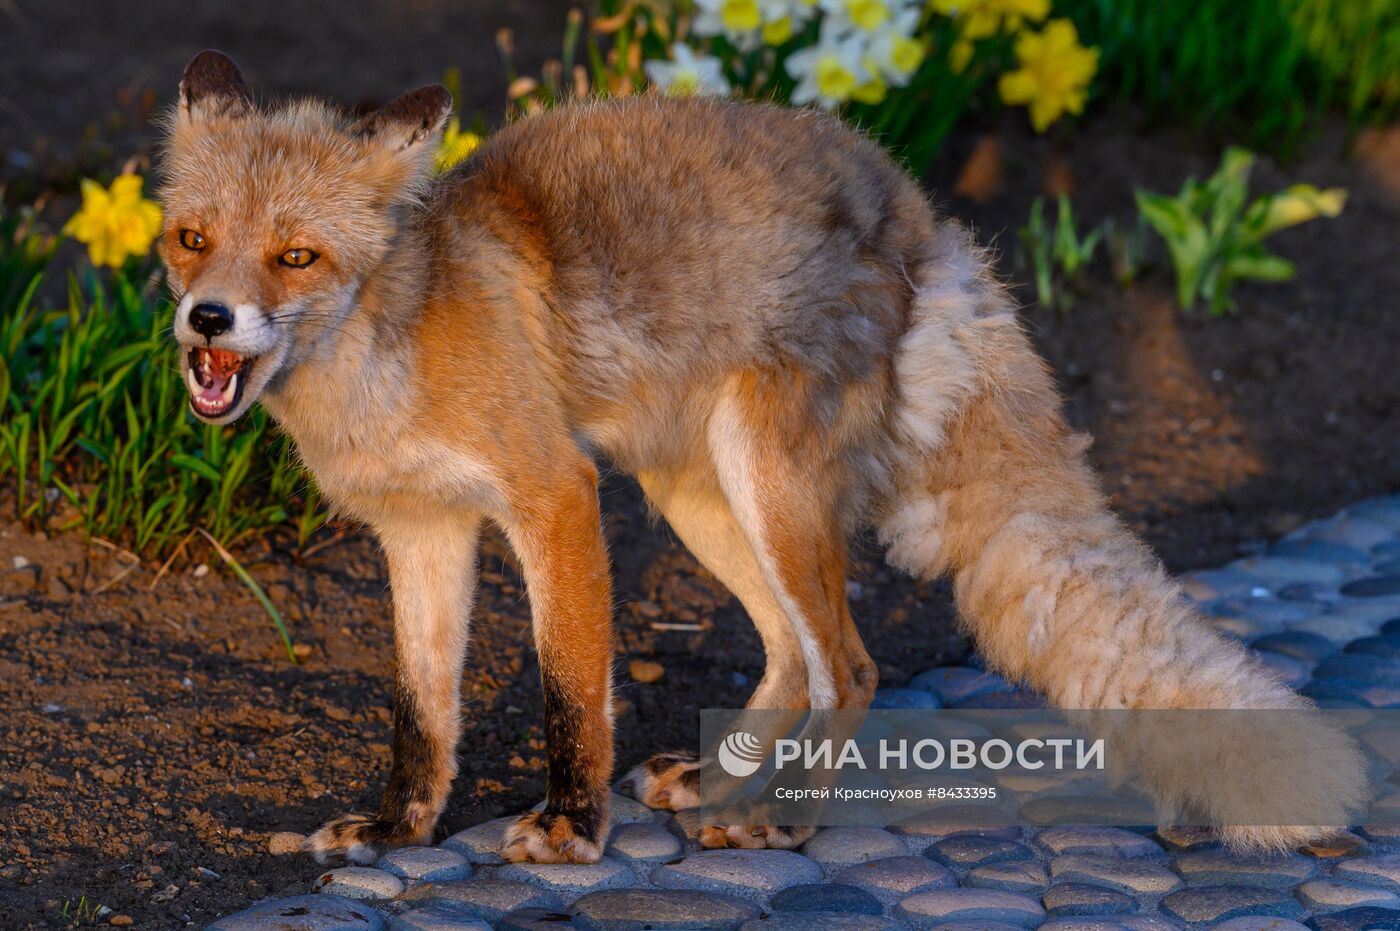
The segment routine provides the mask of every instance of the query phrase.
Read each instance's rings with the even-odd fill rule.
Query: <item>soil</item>
[[[351,531],[302,560],[275,534],[238,552],[284,613],[305,661],[292,666],[257,601],[201,547],[162,577],[110,547],[0,524],[0,927],[69,927],[80,905],[100,904],[146,928],[201,926],[264,895],[304,892],[320,870],[309,858],[268,853],[274,831],[308,832],[332,815],[375,808],[389,759],[392,649],[385,569],[371,541]],[[1131,290],[1116,286],[1101,258],[1066,315],[1028,306],[1024,317],[1059,378],[1072,422],[1097,438],[1091,453],[1120,513],[1178,570],[1217,564],[1363,496],[1400,489],[1400,319],[1392,296],[1400,292],[1400,201],[1393,136],[1374,136],[1348,156],[1343,131],[1330,127],[1297,164],[1260,166],[1261,189],[1303,180],[1352,190],[1343,217],[1290,230],[1273,241],[1300,269],[1292,284],[1240,288],[1238,315],[1215,320],[1175,310],[1163,268],[1150,269]],[[151,77],[162,91],[173,86],[180,64],[203,45],[226,46],[274,90],[338,91],[351,101],[435,77],[447,63],[464,65],[467,85],[499,94],[491,32],[509,19],[531,28],[521,58],[552,47],[563,12],[556,5],[416,2],[410,18],[386,3],[369,4],[352,24],[325,2],[228,14],[215,4],[182,3],[178,18],[123,8],[21,4],[23,53],[0,57],[0,104],[12,110],[21,74],[44,73],[51,99],[24,104],[35,122],[53,117],[52,153],[75,152],[84,121],[100,119],[117,89]],[[738,605],[647,513],[635,484],[613,474],[603,492],[616,575],[619,767],[695,740],[698,708],[740,706],[761,674],[760,644]],[[459,779],[443,826],[448,832],[535,804],[544,788],[539,686],[521,579],[502,539],[492,535],[483,547],[481,596],[463,689],[468,701]],[[1070,184],[1083,222],[1131,218],[1134,187],[1174,190],[1187,174],[1209,172],[1216,156],[1197,140],[1141,127],[1119,114],[1090,120],[1057,146],[1007,125],[996,134],[990,179],[939,199],[948,213],[974,223],[1010,275],[1013,242],[1034,194]],[[886,683],[968,654],[943,585],[917,585],[885,568],[873,543],[861,540],[853,573],[853,609]],[[972,153],[993,144],[974,133],[952,139],[930,175],[935,191],[954,191]],[[4,146],[32,144],[4,129]]]

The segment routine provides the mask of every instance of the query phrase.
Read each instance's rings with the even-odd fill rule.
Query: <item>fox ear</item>
[[[435,84],[422,87],[408,92],[367,116],[354,127],[354,131],[363,138],[371,139],[396,151],[414,149],[434,139],[444,126],[452,110],[452,97],[445,87]]]
[[[251,112],[253,108],[252,94],[236,64],[227,55],[215,50],[205,50],[194,57],[186,66],[179,88],[179,112],[183,119],[206,119],[214,117],[238,117]]]

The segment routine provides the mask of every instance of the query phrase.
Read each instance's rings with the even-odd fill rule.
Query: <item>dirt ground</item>
[[[267,894],[303,892],[319,870],[308,858],[270,856],[266,843],[272,831],[308,832],[331,815],[374,808],[388,763],[392,654],[385,570],[370,540],[351,534],[301,561],[277,538],[239,552],[310,652],[303,666],[289,665],[267,618],[241,583],[195,559],[155,582],[155,570],[71,535],[46,539],[0,522],[0,927],[66,927],[82,898],[153,929],[203,924]],[[1301,180],[1349,187],[1353,196],[1342,218],[1285,232],[1275,242],[1301,269],[1293,284],[1242,288],[1238,316],[1213,321],[1176,312],[1161,268],[1125,293],[1100,261],[1068,316],[1030,307],[1024,317],[1060,379],[1073,423],[1097,437],[1091,453],[1120,512],[1177,570],[1220,563],[1299,523],[1369,494],[1400,490],[1400,262],[1400,199],[1393,136],[1368,139],[1361,159],[1344,153],[1344,134],[1333,128],[1289,167],[1261,166],[1261,187]],[[534,27],[521,58],[553,48],[563,5],[420,2],[364,4],[349,22],[331,3],[259,4],[235,14],[213,3],[152,4],[133,10],[83,5],[81,30],[75,3],[0,3],[0,18],[21,16],[20,55],[0,55],[0,113],[22,108],[55,154],[80,152],[83,127],[104,117],[121,88],[172,88],[181,63],[205,44],[225,47],[271,90],[339,91],[346,101],[389,95],[475,56],[479,66],[467,73],[485,111],[498,107],[492,32],[502,22]],[[619,766],[694,741],[698,708],[742,705],[761,673],[760,644],[736,602],[647,516],[635,484],[611,475],[603,493],[616,572]],[[463,688],[468,700],[460,776],[443,826],[449,831],[533,805],[544,789],[539,687],[522,584],[504,543],[494,535],[483,548],[482,589]],[[1209,172],[1215,156],[1197,141],[1102,118],[1089,122],[1058,148],[1008,127],[1001,132],[1001,183],[983,203],[941,192],[937,200],[1001,251],[1007,274],[1016,230],[1046,180],[1069,181],[1084,219],[1131,218],[1134,186],[1173,191],[1186,174]],[[886,682],[968,655],[943,585],[916,585],[885,568],[868,540],[857,547],[853,610]],[[980,134],[956,137],[931,173],[935,191],[953,191]],[[22,121],[2,120],[0,139],[7,152],[34,144]]]

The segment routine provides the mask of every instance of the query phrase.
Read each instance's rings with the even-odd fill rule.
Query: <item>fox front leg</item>
[[[532,610],[534,635],[540,660],[548,752],[547,794],[543,810],[524,816],[508,830],[501,854],[506,860],[551,863],[593,863],[601,857],[607,834],[609,786],[613,761],[611,697],[611,657],[612,647],[610,573],[600,521],[594,468],[582,461],[570,475],[528,500],[548,502],[506,529],[524,570]]]
[[[376,524],[376,533],[386,554],[394,603],[396,672],[392,767],[377,816],[349,815],[330,821],[308,839],[305,846],[320,862],[337,853],[356,863],[371,863],[389,847],[428,843],[446,803],[457,768],[456,746],[460,737],[460,685],[468,639],[470,610],[475,593],[478,517],[449,513],[398,516]]]

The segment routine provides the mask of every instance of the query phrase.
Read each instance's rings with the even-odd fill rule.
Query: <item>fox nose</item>
[[[193,307],[189,314],[189,324],[197,332],[210,339],[225,332],[231,328],[234,322],[233,314],[222,304],[214,303],[202,303]]]

